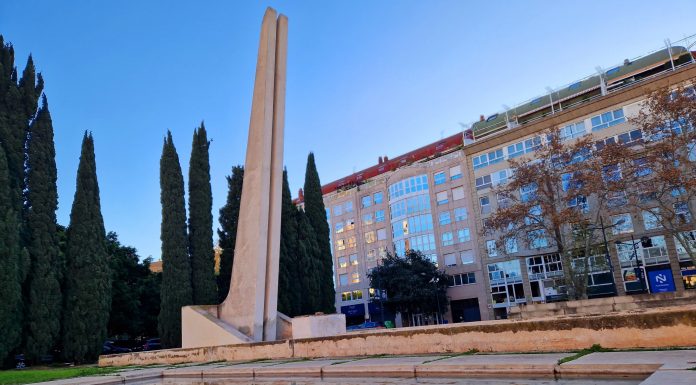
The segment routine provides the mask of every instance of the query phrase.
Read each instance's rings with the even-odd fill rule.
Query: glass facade
[[[397,255],[404,255],[406,251],[411,249],[420,251],[427,255],[436,253],[436,245],[430,199],[428,191],[428,174],[423,174],[404,179],[389,186],[390,198],[389,202],[391,213],[391,220],[394,249]]]

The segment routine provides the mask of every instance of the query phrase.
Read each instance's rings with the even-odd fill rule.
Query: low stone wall
[[[113,366],[163,364],[175,364],[189,362],[233,361],[266,359],[365,356],[383,354],[416,354],[465,352],[474,349],[484,352],[556,352],[578,350],[596,344],[615,349],[689,347],[696,346],[696,304],[686,306],[654,309],[590,316],[570,316],[518,321],[508,320],[394,329],[359,332],[330,337],[276,341],[270,342],[183,349],[175,349],[104,356],[99,359],[99,366]]]
[[[624,296],[619,296],[582,300],[537,304],[523,305],[510,308],[508,319],[531,319],[555,316],[570,315],[597,315],[643,309],[649,309],[663,307],[683,306],[696,304],[696,289],[679,293],[674,292]]]

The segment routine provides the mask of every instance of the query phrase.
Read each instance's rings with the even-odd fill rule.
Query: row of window
[[[457,222],[465,221],[468,217],[468,213],[466,207],[461,207],[453,209],[454,217],[454,221]],[[439,213],[439,224],[442,226],[451,224],[452,220],[450,211],[444,211]]]
[[[349,213],[353,211],[353,202],[351,201],[347,201],[347,202],[337,205],[333,207],[334,215],[336,216],[341,215],[345,213]]]
[[[462,243],[467,242],[471,240],[470,232],[469,228],[465,228],[457,230],[457,243]],[[443,232],[441,236],[441,242],[442,246],[452,246],[455,242],[453,232]]]
[[[416,192],[424,191],[428,191],[428,179],[426,174],[408,178],[400,181],[389,186],[389,196],[392,201],[404,195],[410,194]]]
[[[462,265],[472,264],[475,262],[474,251],[472,250],[467,250],[460,253],[460,260]],[[450,267],[457,265],[457,258],[456,254],[452,253],[453,254],[448,254],[444,255],[444,260],[445,266]]]
[[[436,201],[438,206],[443,205],[449,203],[449,191],[441,191],[436,194]],[[465,193],[463,187],[457,187],[451,190],[452,196],[452,200],[455,201],[460,200],[465,198]]]
[[[457,165],[450,168],[449,171],[450,180],[456,180],[462,178],[461,165]],[[435,173],[433,177],[435,185],[439,185],[447,182],[447,176],[444,170],[439,172]]]
[[[362,208],[366,208],[371,206],[374,204],[379,204],[383,202],[383,193],[381,192],[376,192],[375,194],[369,195],[364,196],[361,198]]]
[[[493,150],[483,154],[473,157],[472,161],[474,170],[482,168],[501,162],[506,159],[511,159],[536,150],[542,145],[542,137],[536,136],[505,147]],[[594,116],[589,119],[591,126],[591,131],[596,132],[626,121],[624,114],[623,107]],[[586,134],[585,120],[573,123],[560,128],[560,140],[567,140],[577,138]]]
[[[468,273],[456,274],[449,276],[448,285],[451,287],[465,285],[475,284],[476,280],[475,273],[470,272]]]

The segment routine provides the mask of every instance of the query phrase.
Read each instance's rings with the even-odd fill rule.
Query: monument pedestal
[[[213,346],[247,344],[256,342],[219,318],[219,306],[214,304],[209,306],[187,306],[182,308],[182,348],[193,348]],[[334,336],[346,333],[345,314],[339,314],[304,316],[293,318],[288,317],[281,313],[277,313],[277,328],[274,340],[288,340]]]

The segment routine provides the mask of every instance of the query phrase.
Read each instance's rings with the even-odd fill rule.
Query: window
[[[488,153],[477,156],[473,158],[473,168],[476,169],[482,168],[499,162],[504,159],[503,151],[502,149],[498,149]]]
[[[340,268],[346,268],[348,265],[347,260],[348,259],[344,256],[338,258],[338,263]]]
[[[510,207],[512,200],[508,197],[500,193],[496,193],[498,208],[502,209]]]
[[[661,219],[659,212],[659,208],[652,208],[654,209],[647,210],[642,212],[644,226],[645,230],[650,230],[657,229],[662,227],[660,223]]]
[[[690,223],[692,217],[688,207],[688,202],[678,202],[673,204],[675,214],[681,224]]]
[[[362,216],[362,219],[363,225],[371,225],[373,222],[373,214],[371,213],[367,213]]]
[[[546,237],[545,230],[539,229],[540,230],[529,231],[527,234],[529,245],[530,248],[535,249],[539,249],[543,248],[548,247],[548,241]]]
[[[683,232],[680,235],[686,244],[690,251],[696,252],[696,230],[693,231]],[[689,253],[676,236],[674,238],[677,253],[679,261],[691,261]]]
[[[455,208],[454,211],[455,222],[458,222],[466,220],[468,216],[467,209],[464,207],[458,207],[460,208]]]
[[[464,285],[475,284],[476,282],[475,273],[469,272],[470,273],[455,274],[450,276],[448,283],[450,287]]]
[[[375,211],[375,222],[383,222],[385,219],[384,210],[377,210],[379,211]]]
[[[374,204],[379,204],[383,202],[383,192],[378,192],[373,195],[374,199]]]
[[[486,214],[490,213],[490,201],[488,196],[484,196],[479,198],[480,208],[481,206],[481,212],[482,214]]]
[[[496,241],[494,240],[488,240],[487,239],[486,244],[487,253],[489,257],[497,257],[497,250]]]
[[[347,202],[346,202],[344,206],[345,212],[345,213],[349,213],[353,211],[353,202],[351,201]]]
[[[357,300],[362,299],[363,295],[363,294],[362,290],[356,290],[352,292],[353,300]]]
[[[343,239],[339,239],[338,241],[337,239],[336,246],[337,250],[345,250],[346,248],[345,240]]]
[[[459,229],[457,232],[458,237],[458,241],[459,243],[463,243],[471,240],[469,228],[462,228],[464,229]]]
[[[368,196],[363,196],[361,199],[362,207],[364,208],[368,207],[372,205],[372,196],[370,195],[366,195]]]
[[[337,216],[342,214],[342,206],[340,205],[338,205],[333,207],[334,215]]]
[[[346,220],[345,229],[348,230],[353,230],[355,227],[355,222],[353,218],[351,218]]]
[[[337,222],[335,226],[335,232],[338,233],[342,233],[344,230],[344,223],[342,222]]]
[[[455,180],[460,179],[462,178],[461,167],[460,165],[456,165],[458,166],[451,167],[449,171],[450,175],[450,180]]]
[[[586,133],[584,122],[585,121],[581,121],[576,123],[568,125],[560,129],[560,141],[564,141],[582,136]]]
[[[621,123],[625,121],[624,113],[622,108],[612,111],[606,112],[600,115],[595,116],[591,118],[592,127],[592,131],[598,131],[617,124]]]
[[[351,275],[351,283],[359,283],[360,281],[360,276],[359,272],[353,272]]]
[[[645,158],[638,158],[633,161],[633,162],[635,169],[635,176],[638,177],[644,177],[649,175],[652,173],[652,169],[648,163],[648,160]]]
[[[340,274],[339,277],[339,283],[341,286],[345,286],[348,285],[348,274]]]
[[[455,254],[447,254],[445,255],[444,256],[444,260],[445,266],[451,267],[452,266],[456,266],[456,258]]]
[[[509,159],[517,157],[523,155],[523,154],[532,152],[536,150],[541,147],[541,136],[537,136],[512,145],[507,147],[508,157]]]
[[[493,185],[497,185],[507,183],[509,173],[507,169],[503,170],[501,170],[492,174],[491,173],[492,183]]]
[[[439,172],[435,174],[434,175],[434,183],[435,185],[439,185],[445,183],[447,179],[445,174],[444,171],[443,172]]]
[[[448,202],[448,193],[447,191],[444,191],[437,193],[436,197],[437,203],[437,205],[441,205],[449,203]]]
[[[411,193],[423,191],[428,191],[428,179],[427,175],[419,175],[417,176],[411,177],[400,181],[389,186],[389,191],[390,199],[393,200],[400,197]]]
[[[518,251],[517,239],[515,237],[511,237],[506,239],[505,240],[505,245],[506,253],[510,254],[515,253]]]
[[[625,233],[629,233],[633,232],[632,218],[630,214],[622,214],[616,215],[611,217],[612,225],[612,233],[615,235]]]
[[[492,182],[491,175],[485,175],[480,177],[476,178],[475,183],[476,189],[479,190],[491,187],[492,186]]]
[[[619,145],[620,144],[629,146],[635,144],[642,143],[643,136],[641,130],[637,129],[638,130],[634,130],[617,135]]]
[[[461,263],[464,265],[471,264],[475,263],[475,259],[473,250],[469,250],[462,252],[460,255]]]
[[[603,178],[605,182],[614,182],[618,181],[622,179],[621,168],[617,165],[608,165],[603,167]]]
[[[353,254],[349,256],[349,260],[351,265],[353,266],[357,266],[358,264],[358,258],[357,254]]]
[[[386,229],[384,228],[377,230],[377,239],[380,240],[386,240],[387,236]]]
[[[343,292],[342,291],[341,296],[343,302],[350,301],[352,300],[352,292]]]
[[[538,187],[536,183],[532,183],[521,188],[520,191],[520,198],[522,202],[528,202],[532,200],[536,199],[536,194]]]
[[[453,200],[460,200],[464,198],[465,196],[463,187],[460,187],[452,189],[452,194]]]
[[[448,246],[453,245],[453,237],[452,232],[443,232],[441,238],[442,242],[442,246]]]
[[[355,248],[356,246],[356,240],[355,236],[354,236],[347,238],[347,247],[351,248]]]
[[[366,258],[369,261],[374,261],[376,256],[376,250],[374,249],[372,249],[367,251]]]
[[[447,225],[451,223],[450,215],[449,211],[445,211],[447,212],[443,212],[439,213],[439,224],[442,225]]]
[[[369,231],[364,234],[365,240],[366,243],[368,244],[372,243],[376,241],[376,235],[374,231]]]

